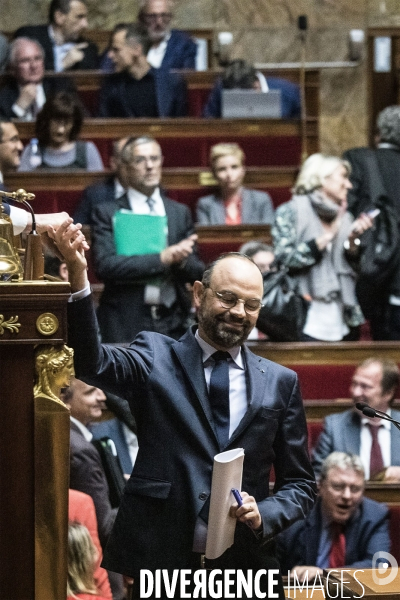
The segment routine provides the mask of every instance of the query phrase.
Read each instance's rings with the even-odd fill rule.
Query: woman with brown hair
[[[105,169],[98,150],[92,141],[77,140],[82,127],[84,115],[81,103],[77,96],[68,92],[59,92],[47,99],[42,109],[37,116],[35,130],[36,136],[24,150],[21,157],[20,171],[31,171],[37,168],[66,169],[84,169],[88,171],[101,171]],[[32,161],[33,148],[35,148],[35,157]]]

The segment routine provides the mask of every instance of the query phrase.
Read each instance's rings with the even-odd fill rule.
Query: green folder
[[[167,247],[167,216],[161,216],[141,214],[136,214],[126,209],[121,209],[115,213],[113,220],[114,238],[117,255],[125,255],[129,256],[136,255],[155,254],[160,252]]]

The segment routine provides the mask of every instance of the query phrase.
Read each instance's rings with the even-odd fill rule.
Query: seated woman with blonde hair
[[[351,168],[349,163],[337,157],[317,153],[312,155],[304,162],[295,185],[292,200],[277,207],[272,233],[274,240],[276,259],[288,267],[292,275],[298,279],[300,292],[311,300],[311,302],[303,332],[303,341],[340,341],[351,333],[356,333],[359,325],[365,321],[358,303],[355,292],[356,274],[354,268],[358,258],[360,241],[359,236],[372,226],[372,219],[363,212],[355,221],[347,209],[347,194],[352,185],[349,178]]]
[[[97,551],[87,528],[76,521],[69,524],[68,533],[68,568],[67,591],[67,600],[104,600],[104,596],[99,595],[94,582],[94,573],[97,557]]]
[[[246,224],[269,224],[273,222],[273,208],[270,196],[264,192],[248,189],[242,186],[246,171],[244,163],[245,156],[243,151],[237,143],[220,143],[211,147],[210,154],[210,165],[214,176],[218,183],[219,189],[217,193],[202,197],[198,201],[196,209],[197,221],[198,225],[216,225],[225,224],[229,225]]]

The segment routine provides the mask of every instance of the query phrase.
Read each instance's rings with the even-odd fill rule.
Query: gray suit
[[[271,198],[268,193],[243,188],[242,197],[242,223],[247,224],[272,224],[274,217],[274,212]],[[196,209],[196,220],[199,225],[220,225],[225,224],[225,207],[222,199],[214,194],[199,198]]]
[[[319,438],[318,443],[312,454],[312,464],[317,477],[320,471],[323,460],[333,451],[339,451],[359,455],[360,451],[360,442],[361,422],[359,414],[352,409],[340,413],[327,416],[324,423],[324,427]],[[391,429],[391,465],[400,465],[400,433],[392,424]],[[392,409],[391,415],[393,419],[400,420],[400,411]]]

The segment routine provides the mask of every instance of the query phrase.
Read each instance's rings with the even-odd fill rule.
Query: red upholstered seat
[[[308,448],[310,453],[315,446],[316,446],[319,436],[323,428],[323,421],[307,421],[308,437]]]
[[[306,365],[288,364],[287,366],[297,372],[299,379],[302,393],[302,397],[308,400],[323,399],[331,400],[338,398],[345,398],[349,396],[349,389],[351,378],[355,368],[354,364],[325,365],[317,364]]]
[[[245,152],[247,166],[297,166],[301,161],[301,141],[299,136],[277,136],[259,137],[252,135],[240,137],[236,136],[230,138],[225,136],[199,137],[194,130],[191,137],[178,137],[180,139],[157,137],[157,132],[153,133],[162,147],[165,167],[208,167],[209,161],[209,151],[211,146],[220,142],[237,142]],[[112,140],[106,136],[93,138],[92,140],[96,145],[102,157],[104,164],[108,166],[112,148]],[[218,131],[218,120],[215,120],[215,130]],[[202,120],[196,125],[201,130]],[[84,139],[91,139],[90,136]],[[135,135],[134,130],[131,135]]]

